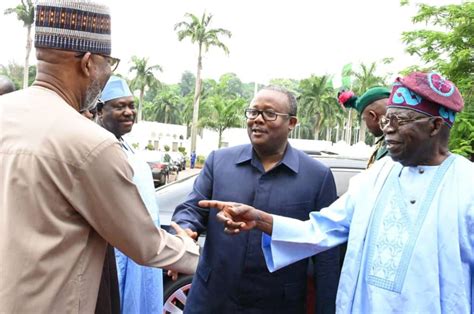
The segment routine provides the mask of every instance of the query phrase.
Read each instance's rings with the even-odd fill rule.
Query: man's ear
[[[88,52],[84,54],[84,55],[81,59],[81,64],[80,62],[82,72],[85,76],[89,77],[91,73],[92,61],[92,54],[89,52]]]
[[[297,121],[298,123],[297,117],[291,116],[289,119],[289,129],[290,131],[294,129],[296,127]]]
[[[431,133],[430,131],[430,136],[434,136],[438,134],[441,130],[442,127],[444,123],[444,120],[440,117],[432,117],[433,120],[431,121],[430,125],[432,128]]]
[[[379,118],[378,114],[373,110],[369,110],[368,114],[369,114],[370,119],[375,122],[377,122]]]

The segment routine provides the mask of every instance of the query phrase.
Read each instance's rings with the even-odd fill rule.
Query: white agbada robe
[[[387,156],[374,164],[370,169],[352,179],[347,193],[330,206],[318,212],[311,213],[308,222],[273,215],[273,232],[271,237],[263,235],[262,246],[269,270],[274,271],[294,262],[348,241],[348,245],[339,285],[336,304],[338,313],[473,313],[474,281],[474,165],[465,158],[452,154],[439,166],[404,167]]]

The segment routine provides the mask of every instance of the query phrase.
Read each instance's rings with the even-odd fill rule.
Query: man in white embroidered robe
[[[375,163],[371,169],[353,178],[347,193],[329,207],[318,212],[311,213],[309,221],[299,221],[274,215],[270,215],[246,205],[213,201],[201,201],[200,206],[221,208],[220,218],[225,224],[225,230],[232,234],[255,228],[264,231],[262,246],[269,270],[273,271],[306,257],[348,241],[348,247],[338,289],[337,313],[473,313],[474,283],[474,190],[473,186],[474,166],[469,160],[448,151],[449,133],[456,113],[463,109],[463,100],[454,84],[435,73],[413,73],[404,78],[398,78],[393,87],[386,116],[380,120],[391,157],[386,157]]]

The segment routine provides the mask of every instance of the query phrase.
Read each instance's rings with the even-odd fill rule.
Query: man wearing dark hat
[[[361,97],[357,97],[352,91],[341,90],[338,94],[338,100],[343,108],[352,108],[356,109],[362,120],[366,123],[367,127],[371,134],[378,138],[376,142],[376,149],[368,160],[368,168],[376,161],[386,156],[388,152],[385,143],[383,133],[379,124],[380,117],[385,116],[387,102],[390,95],[390,91],[384,87],[371,87]]]
[[[368,170],[352,179],[347,193],[326,209],[311,213],[308,222],[269,214],[246,205],[213,201],[201,201],[199,206],[218,207],[221,211],[218,215],[228,233],[233,234],[256,227],[266,233],[261,241],[268,268],[272,271],[347,241],[348,245],[338,290],[337,313],[473,313],[474,279],[474,165],[464,157],[448,152],[449,134],[457,113],[463,109],[463,99],[454,84],[435,73],[412,73],[406,77],[397,79],[391,92],[386,115],[380,119],[390,157],[383,158]]]
[[[390,92],[386,87],[371,87],[363,95],[358,98],[355,104],[355,108],[358,112],[362,120],[365,122],[370,133],[377,138],[375,145],[376,149],[369,159],[368,166],[369,167],[376,161],[386,156],[388,152],[386,147],[382,130],[379,123],[381,117],[385,115]]]
[[[176,237],[156,228],[133,181],[133,171],[118,141],[112,134],[80,115],[79,111],[92,107],[118,61],[111,56],[110,25],[109,9],[92,1],[52,0],[39,0],[35,9],[35,39],[38,72],[33,86],[0,97],[0,171],[1,175],[0,208],[0,313],[92,313],[95,308],[107,242],[121,250],[139,264],[166,268],[185,273],[193,273],[198,263],[198,246],[180,229]]]
[[[1,75],[0,76],[0,96],[11,92],[15,91],[15,87],[13,83],[8,77]]]

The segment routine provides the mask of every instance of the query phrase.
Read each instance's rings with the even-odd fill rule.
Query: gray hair
[[[281,86],[273,85],[269,85],[264,87],[260,90],[267,90],[276,91],[282,93],[286,95],[288,99],[288,103],[290,111],[289,112],[290,115],[295,116],[297,115],[297,101],[295,95],[287,89]]]

